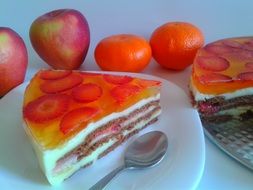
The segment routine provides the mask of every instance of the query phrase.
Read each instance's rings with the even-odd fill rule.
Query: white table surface
[[[109,35],[123,33],[131,33],[143,36],[148,39],[155,28],[164,23],[170,21],[186,21],[194,24],[201,28],[204,34],[206,43],[216,40],[228,37],[253,35],[253,16],[252,11],[253,5],[253,1],[249,0],[240,1],[220,0],[205,1],[201,0],[179,0],[175,1],[163,0],[82,0],[64,0],[58,1],[46,0],[40,1],[28,0],[24,1],[16,0],[2,0],[0,4],[0,26],[10,27],[19,33],[24,40],[28,49],[29,55],[29,64],[25,80],[28,81],[38,68],[49,68],[38,56],[32,48],[29,39],[29,28],[33,20],[39,16],[51,10],[62,8],[73,8],[82,12],[86,17],[89,23],[91,32],[91,43],[88,54],[81,68],[83,70],[100,70],[95,63],[93,53],[95,47],[99,40]],[[253,189],[253,172],[244,167],[235,161],[220,150],[206,138],[206,162],[203,176],[197,189],[202,190],[236,189],[240,190]],[[188,84],[191,68],[178,72],[163,69],[152,60],[149,66],[142,72],[154,75],[167,79],[181,87],[188,94]]]

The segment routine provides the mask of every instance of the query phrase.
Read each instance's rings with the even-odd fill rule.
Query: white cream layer
[[[230,99],[243,96],[249,95],[253,95],[253,87],[249,87],[249,88],[242,89],[234,91],[235,92],[219,94],[218,96],[222,96],[223,97],[227,100],[228,99]],[[214,97],[217,97],[217,95],[209,94],[204,94],[198,91],[198,90],[193,84],[192,79],[191,79],[189,87],[191,91],[193,94],[194,100],[197,101],[207,100]]]
[[[214,115],[231,115],[235,118],[241,119],[239,118],[241,118],[240,115],[247,112],[248,110],[252,110],[252,106],[243,106],[241,107],[232,108],[225,110],[223,110],[219,112],[216,114]]]
[[[130,124],[136,121],[150,112],[152,112],[155,108],[156,110],[157,106],[150,106],[148,109],[142,112],[138,113],[133,117],[132,118],[125,121],[121,123],[120,124],[120,129],[124,129],[123,128],[128,126]],[[94,144],[100,140],[106,137],[115,133],[117,133],[117,131],[115,132],[108,131],[108,132],[102,134],[98,136],[91,140],[90,145]]]
[[[54,149],[48,149],[48,150],[40,146],[40,144],[33,138],[31,133],[28,127],[24,126],[27,133],[31,140],[39,161],[41,167],[47,177],[49,182],[53,185],[58,184],[63,180],[65,179],[64,177],[58,178],[60,179],[54,177],[52,172],[55,166],[57,161],[67,153],[74,149],[76,147],[80,145],[87,136],[88,135],[101,126],[109,122],[110,121],[123,116],[126,116],[135,110],[140,108],[146,104],[160,99],[160,94],[157,94],[156,96],[141,100],[139,102],[125,110],[121,112],[117,112],[113,113],[94,123],[90,123],[85,129],[71,139],[63,145]],[[113,144],[114,142],[109,141]],[[101,149],[105,147],[100,147]],[[110,146],[109,143],[108,146]],[[88,157],[87,160],[89,160]]]

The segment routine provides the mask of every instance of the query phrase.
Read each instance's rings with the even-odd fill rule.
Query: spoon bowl
[[[112,171],[90,188],[90,190],[99,190],[104,189],[106,185],[110,182],[112,178],[116,176],[117,174],[125,169],[142,169],[152,167],[158,164],[164,157],[166,153],[168,145],[168,141],[166,135],[163,133],[159,131],[152,131],[141,136],[134,141],[127,149],[124,158],[124,164],[121,166]]]
[[[165,155],[168,145],[168,143],[167,138],[165,134],[159,131],[154,131],[145,134],[135,140],[127,149],[125,155],[125,166],[130,169],[141,169],[150,167],[154,166],[160,162]]]

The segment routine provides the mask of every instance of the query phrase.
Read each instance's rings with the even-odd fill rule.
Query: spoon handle
[[[105,188],[107,184],[109,184],[110,181],[119,173],[126,168],[125,165],[123,165],[115,169],[111,172],[98,181],[95,185],[94,185],[88,190],[101,190]]]

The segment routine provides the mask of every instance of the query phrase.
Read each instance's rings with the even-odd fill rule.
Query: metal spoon
[[[100,190],[104,189],[106,185],[110,182],[112,178],[116,176],[117,174],[125,169],[142,169],[154,166],[160,162],[164,157],[168,146],[168,141],[166,135],[163,133],[158,131],[154,131],[145,134],[136,139],[127,149],[125,155],[124,160],[124,164],[111,172],[101,179],[94,185],[88,190]]]

